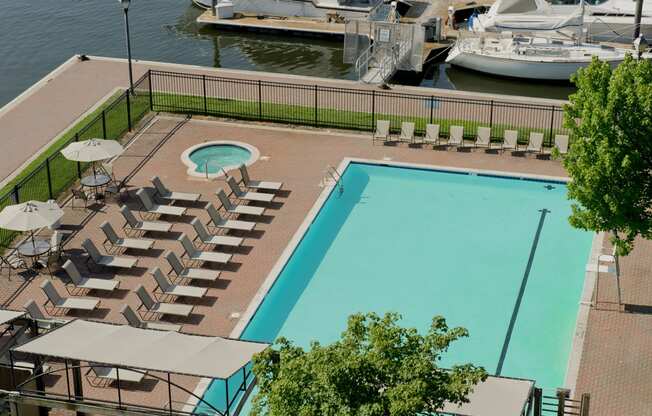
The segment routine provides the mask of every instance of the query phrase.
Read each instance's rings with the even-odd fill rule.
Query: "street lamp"
[[[128,15],[128,11],[130,3],[130,0],[118,0],[122,5],[124,12],[125,19],[126,41],[128,56],[129,80],[130,89],[130,93],[133,94],[133,77],[131,55],[130,36]]]

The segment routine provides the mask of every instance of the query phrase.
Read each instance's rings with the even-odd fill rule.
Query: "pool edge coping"
[[[230,338],[239,339],[287,264],[301,242],[337,184],[333,181],[326,182],[322,181],[323,189],[310,209],[263,282],[252,298],[238,322],[229,335]],[[533,174],[520,172],[491,170],[471,168],[462,168],[440,165],[404,162],[352,157],[344,157],[336,168],[339,175],[343,174],[350,164],[355,163],[392,167],[469,174],[474,174],[512,179],[530,180],[562,183],[566,184],[571,180],[567,177]],[[568,371],[570,364],[570,358],[573,357],[573,363],[579,370],[579,363],[583,347],[583,337],[577,337],[580,318],[578,309],[575,332],[579,345],[579,353],[576,352],[576,341],[574,337],[568,364],[566,377],[564,385],[569,386]],[[208,389],[212,380],[208,378],[202,378],[193,392],[194,396],[203,397]],[[195,397],[191,396],[184,406],[183,411],[192,412],[200,401]],[[575,386],[577,379],[577,374],[571,384]],[[587,290],[585,277],[585,291]],[[595,247],[592,247],[591,256]],[[588,321],[588,312],[585,317]],[[582,298],[586,295],[582,293]]]
[[[229,140],[208,140],[201,143],[196,144],[184,150],[180,157],[182,163],[188,167],[186,174],[193,178],[196,178],[212,180],[219,178],[226,172],[239,168],[240,165],[229,165],[221,168],[221,170],[216,173],[202,173],[195,170],[200,166],[190,159],[190,156],[193,152],[202,148],[211,146],[228,145],[235,146],[243,148],[249,151],[251,155],[244,164],[248,167],[260,159],[260,152],[255,146],[241,141]]]

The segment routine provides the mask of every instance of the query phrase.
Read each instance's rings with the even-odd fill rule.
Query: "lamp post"
[[[128,57],[129,79],[129,84],[130,92],[133,96],[134,91],[133,90],[133,76],[131,55],[130,36],[128,15],[128,11],[130,3],[130,0],[118,0],[122,5],[124,12],[125,21],[126,41]]]

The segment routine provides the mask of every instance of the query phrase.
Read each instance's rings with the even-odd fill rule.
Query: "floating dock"
[[[266,16],[263,18],[253,15],[248,15],[240,13],[236,13],[233,19],[221,19],[213,15],[211,11],[207,10],[196,19],[198,23],[213,25],[218,28],[233,30],[275,33],[296,34],[306,36],[331,37],[344,38],[345,26],[343,23],[330,23],[320,19],[312,18],[290,17],[282,17]]]

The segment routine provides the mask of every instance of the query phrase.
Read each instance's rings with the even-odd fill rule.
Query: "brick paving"
[[[489,154],[481,150],[464,152],[435,150],[373,144],[369,136],[312,129],[284,129],[258,124],[241,124],[193,119],[185,124],[149,157],[152,150],[181,119],[164,117],[157,120],[115,163],[116,176],[121,177],[139,167],[129,184],[134,188],[151,186],[150,179],[156,173],[170,189],[203,193],[202,200],[218,205],[214,192],[225,185],[222,180],[208,181],[189,178],[178,156],[189,146],[209,140],[234,140],[246,142],[258,148],[263,158],[249,167],[251,177],[284,182],[285,192],[278,197],[265,218],[246,239],[244,248],[234,251],[234,261],[223,269],[221,279],[213,285],[208,285],[208,299],[194,303],[195,311],[189,320],[173,320],[183,325],[183,332],[227,336],[238,322],[231,314],[244,311],[322,190],[321,185],[327,165],[337,166],[345,156],[449,166],[557,176],[566,176],[558,161],[505,154]],[[652,329],[651,314],[639,313],[622,313],[609,310],[606,301],[604,310],[591,310],[577,393],[590,392],[592,396],[592,415],[635,415],[650,414],[652,391],[650,376]],[[132,272],[107,275],[120,281],[120,292],[110,296],[92,293],[102,299],[102,309],[95,314],[78,316],[125,324],[118,310],[122,304],[138,305],[133,289],[141,283],[151,292],[155,284],[146,269],[157,266],[168,270],[162,254],[165,250],[181,251],[177,238],[180,232],[195,236],[188,220],[195,216],[206,222],[208,216],[200,206],[189,208],[189,217],[175,223],[172,235],[156,235],[156,248],[149,254],[131,252],[126,255],[139,256],[139,268]],[[116,202],[110,200],[101,211],[67,210],[64,226],[77,231],[67,246],[72,260],[81,267],[84,259],[80,249],[82,239],[91,238],[99,247],[103,239],[98,225],[109,220],[117,230],[123,222]],[[623,260],[623,293],[626,302],[644,306],[651,303],[652,285],[646,278],[652,268],[652,260],[646,255],[652,248],[650,242],[642,241],[632,255]],[[12,293],[21,280],[3,281],[0,290],[7,300],[5,307],[19,309],[30,298],[42,304],[45,299],[38,286],[45,276],[39,276],[23,282],[22,290]],[[167,391],[163,383],[150,382],[126,396],[131,400],[162,406],[167,402]],[[113,388],[94,388],[85,384],[85,392],[92,397],[116,398]],[[607,277],[602,276],[601,299],[609,300],[613,294]],[[67,294],[63,275],[57,272],[52,280],[60,293]],[[192,391],[197,381],[180,376],[177,381]],[[60,379],[51,381],[51,389],[61,391],[65,388]],[[185,402],[187,394],[175,390],[174,401]],[[127,202],[136,210],[133,199]]]

